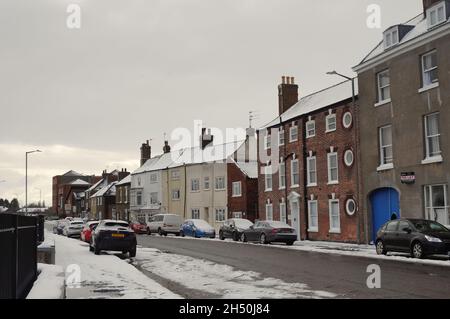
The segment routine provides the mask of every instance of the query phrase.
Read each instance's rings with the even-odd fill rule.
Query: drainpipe
[[[183,200],[184,208],[184,219],[186,219],[187,213],[186,211],[187,207],[187,168],[185,163],[183,163],[184,169],[184,196]]]

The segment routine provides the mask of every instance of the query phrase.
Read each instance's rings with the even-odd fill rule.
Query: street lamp
[[[26,169],[25,186],[25,214],[29,213],[28,212],[28,155],[34,153],[40,153],[43,151],[39,150],[33,150],[35,151],[30,151],[26,152]]]
[[[356,103],[355,82],[355,78],[354,78],[341,74],[334,70],[334,71],[327,72],[327,75],[336,75],[346,79],[347,80],[351,81],[352,85],[352,103],[354,111],[355,112],[357,113],[358,111],[356,107]],[[361,166],[357,165],[357,188],[358,198],[362,198],[361,194],[360,193],[360,167]],[[357,216],[358,223],[357,225],[358,245],[360,242],[360,231],[361,233],[360,224],[360,213],[358,213]],[[356,122],[356,133],[358,137],[359,135],[359,125],[357,120]],[[358,148],[358,153],[359,151],[359,146]],[[358,141],[357,144],[358,146]]]

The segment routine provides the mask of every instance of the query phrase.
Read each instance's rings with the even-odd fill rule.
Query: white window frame
[[[337,118],[336,113],[331,113],[326,116],[326,133],[335,132],[337,129]],[[333,119],[334,119],[334,128],[330,128],[330,120]]]
[[[299,160],[297,159],[293,159],[291,162],[291,188],[296,188],[300,186],[300,177]],[[297,178],[297,183],[293,182],[295,181],[295,175],[298,177]],[[296,175],[294,172],[294,168],[296,168]]]
[[[393,143],[393,134],[392,129],[393,129],[392,125],[388,125],[378,128],[379,132],[379,150],[380,166],[378,167],[378,171],[389,169],[393,169],[394,167],[394,163],[393,165],[394,159],[394,155],[393,144],[385,144],[383,144],[383,134],[382,134],[384,129],[390,128],[391,132],[391,137],[392,143]],[[384,151],[387,147],[392,149],[392,159],[391,161],[387,161],[384,157]]]
[[[178,170],[173,170],[171,173],[171,179],[174,180],[179,180],[180,178],[180,171]]]
[[[290,127],[289,134],[289,141],[290,143],[297,142],[298,140],[298,127],[297,125],[293,125]],[[295,134],[293,133],[295,130]]]
[[[340,207],[340,201],[337,199],[330,199],[329,202],[329,222],[330,228],[329,232],[332,233],[341,233],[341,226]],[[333,205],[337,205],[337,210],[338,224],[339,224],[337,228],[336,225],[332,225],[333,217],[333,208],[332,210]]]
[[[225,177],[221,176],[219,176],[215,178],[215,191],[221,191],[226,190],[226,184]]]
[[[443,161],[442,154],[441,142],[440,135],[441,137],[440,124],[440,113],[438,112],[434,112],[436,113],[429,114],[424,117],[424,121],[425,153],[425,158],[423,162],[421,163],[425,164],[438,162],[442,162]],[[430,135],[428,135],[428,119],[433,116],[437,116],[437,118],[438,134]],[[434,138],[438,138],[438,142],[439,150],[438,154],[430,154],[431,150],[430,149],[430,139],[436,139]]]
[[[279,206],[280,212],[280,221],[286,223],[287,223],[287,207],[285,202],[280,202]]]
[[[347,112],[345,112],[342,118],[342,124],[345,129],[349,129],[352,126],[353,122],[353,114],[349,111]],[[346,121],[346,118],[349,117],[350,122],[347,125]]]
[[[318,232],[319,230],[319,224],[318,205],[318,201],[316,200],[309,200],[308,203],[308,232]],[[317,221],[317,225],[313,225],[312,222],[313,218],[312,217],[312,210],[311,208],[314,203],[316,208],[315,213]]]
[[[267,150],[271,149],[271,135],[266,134],[264,137],[264,149]]]
[[[158,174],[156,173],[151,173],[150,176],[150,183],[152,183],[153,184],[158,182]]]
[[[283,128],[280,131],[279,129],[278,136],[279,146],[284,146],[285,144],[285,132]]]
[[[450,218],[448,198],[448,185],[446,184],[436,184],[432,185],[428,185],[424,186],[424,199],[425,213],[424,215],[426,220],[435,220],[432,215],[431,217],[432,210],[440,209],[444,210],[444,214],[448,215],[447,216],[446,221],[441,221],[444,225],[449,226],[450,224]],[[432,201],[433,195],[433,187],[443,187],[444,189],[444,206],[440,206],[434,207]],[[427,203],[427,198],[432,202]],[[427,192],[428,194],[428,198],[427,196]]]
[[[344,162],[347,167],[352,167],[354,163],[355,159],[355,156],[353,150],[349,149],[347,149],[344,153]],[[351,154],[352,158],[352,161],[350,162],[348,161],[347,156],[348,155]]]
[[[282,190],[286,188],[286,166],[285,162],[281,161],[279,165],[279,189]]]
[[[445,0],[427,9],[427,22],[428,28],[432,28],[443,23],[447,21],[447,17],[446,6]],[[439,9],[443,10],[443,16],[441,20],[439,18]],[[434,14],[436,18],[436,22],[434,24],[432,20],[433,14]]]
[[[172,201],[179,201],[181,198],[181,193],[180,189],[173,189],[172,192]],[[176,194],[178,194],[178,196],[173,196]]]
[[[200,182],[199,178],[192,178],[191,181],[191,192],[200,192]],[[197,187],[194,187],[195,186]]]
[[[391,88],[390,75],[390,71],[391,70],[387,69],[378,73],[377,74],[377,90],[378,94],[377,103],[375,106],[377,106],[391,102],[391,93],[390,86]],[[389,82],[389,84],[382,86],[381,81],[381,77],[386,74],[388,74]],[[382,93],[384,89],[387,89],[389,93],[389,97],[387,98],[383,98],[383,93]]]
[[[352,198],[348,198],[350,199],[347,199],[345,206],[346,207],[346,211],[347,215],[352,216],[356,213],[357,209],[356,201]],[[352,212],[350,209],[350,205],[352,202],[354,206],[354,210]]]
[[[399,42],[400,36],[398,27],[394,27],[386,31],[383,36],[384,38],[384,48],[387,49],[392,47],[398,44]]]
[[[211,188],[210,181],[210,177],[208,176],[206,177],[204,177],[204,182],[203,186],[205,191],[209,191]]]
[[[151,192],[150,195],[150,204],[158,204],[159,202],[159,196],[158,192]]]
[[[307,187],[315,187],[318,185],[317,176],[317,160],[316,156],[311,156],[311,155],[307,157]],[[311,161],[314,161],[315,165],[315,168],[313,172],[311,169]],[[314,173],[314,177],[315,181],[313,183],[311,180],[311,173]]]
[[[269,221],[273,221],[273,204],[271,203],[266,203],[266,219]],[[270,211],[270,215],[269,213]]]
[[[216,208],[215,211],[215,221],[219,223],[224,222],[227,218],[226,209],[224,208]]]
[[[243,212],[233,212],[232,214],[233,218],[240,219],[244,218],[243,217]]]
[[[136,206],[142,206],[143,200],[142,195],[142,191],[137,191],[136,194]]]
[[[436,57],[436,66],[434,66],[428,69],[425,69],[425,61],[426,57],[433,55],[437,55],[437,53],[436,49],[426,53],[421,56],[421,62],[422,82],[422,88],[418,91],[420,92],[439,86],[439,77],[434,81],[430,83],[427,83],[427,74],[435,70],[438,70],[437,60],[437,56]]]
[[[310,119],[310,120],[306,122],[305,126],[306,134],[306,138],[312,138],[316,136],[316,125],[315,120]],[[310,130],[309,126],[313,126]]]
[[[242,195],[242,183],[241,181],[237,181],[232,183],[232,197],[241,197]]]
[[[271,166],[266,166],[264,169],[265,190],[267,192],[272,191],[273,187],[273,183],[272,168]],[[270,184],[269,182],[270,180]]]
[[[193,220],[194,219],[196,220],[201,218],[201,214],[200,209],[196,208],[192,208],[191,211],[191,215]],[[197,216],[198,214],[198,218]]]
[[[333,152],[329,152],[327,155],[327,159],[328,177],[328,184],[331,185],[338,184],[339,182],[339,160],[338,153],[334,151]],[[336,167],[331,167],[331,158],[334,157],[336,158]],[[332,179],[332,170],[335,169],[336,171],[336,179]]]

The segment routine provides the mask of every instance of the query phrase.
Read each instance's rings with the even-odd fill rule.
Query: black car
[[[113,251],[120,251],[124,254],[129,253],[130,257],[136,257],[136,248],[137,244],[136,235],[127,222],[123,221],[109,220],[102,220],[92,233],[89,249],[97,255],[99,255],[102,250]]]
[[[244,231],[249,229],[253,224],[252,222],[246,219],[242,219],[234,218],[235,219],[230,219],[224,222],[222,226],[219,231],[219,237],[221,240],[225,240],[227,238],[231,238],[235,241],[239,241]]]
[[[429,255],[440,255],[442,254],[449,255],[450,249],[450,230],[435,221],[415,219],[401,219],[386,223],[377,233],[376,246],[376,250],[379,255],[383,254],[385,255],[389,252],[402,252],[409,253],[415,258],[424,258]]]
[[[242,233],[241,238],[243,242],[258,242],[262,244],[268,244],[274,242],[281,242],[285,243],[290,246],[294,244],[297,239],[297,235],[295,229],[287,224],[282,222],[272,221],[260,221],[255,223],[255,225],[246,230]]]

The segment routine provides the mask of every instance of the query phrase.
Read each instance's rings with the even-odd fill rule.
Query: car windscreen
[[[208,228],[206,229],[212,228],[206,221],[202,220],[193,220],[193,223],[196,227],[200,228],[204,229],[202,228]]]
[[[235,226],[238,228],[242,228],[246,229],[251,227],[253,224],[252,222],[248,220],[243,219],[241,220],[235,220],[234,223],[235,221]]]
[[[269,226],[275,228],[290,228],[292,227],[287,224],[282,222],[270,221],[272,222],[268,222]]]
[[[449,230],[445,227],[437,222],[431,221],[419,220],[421,221],[411,221],[416,229],[419,231],[438,232],[449,232]]]
[[[124,223],[116,222],[107,222],[102,226],[107,227],[123,227],[127,228],[129,227],[128,224]]]

